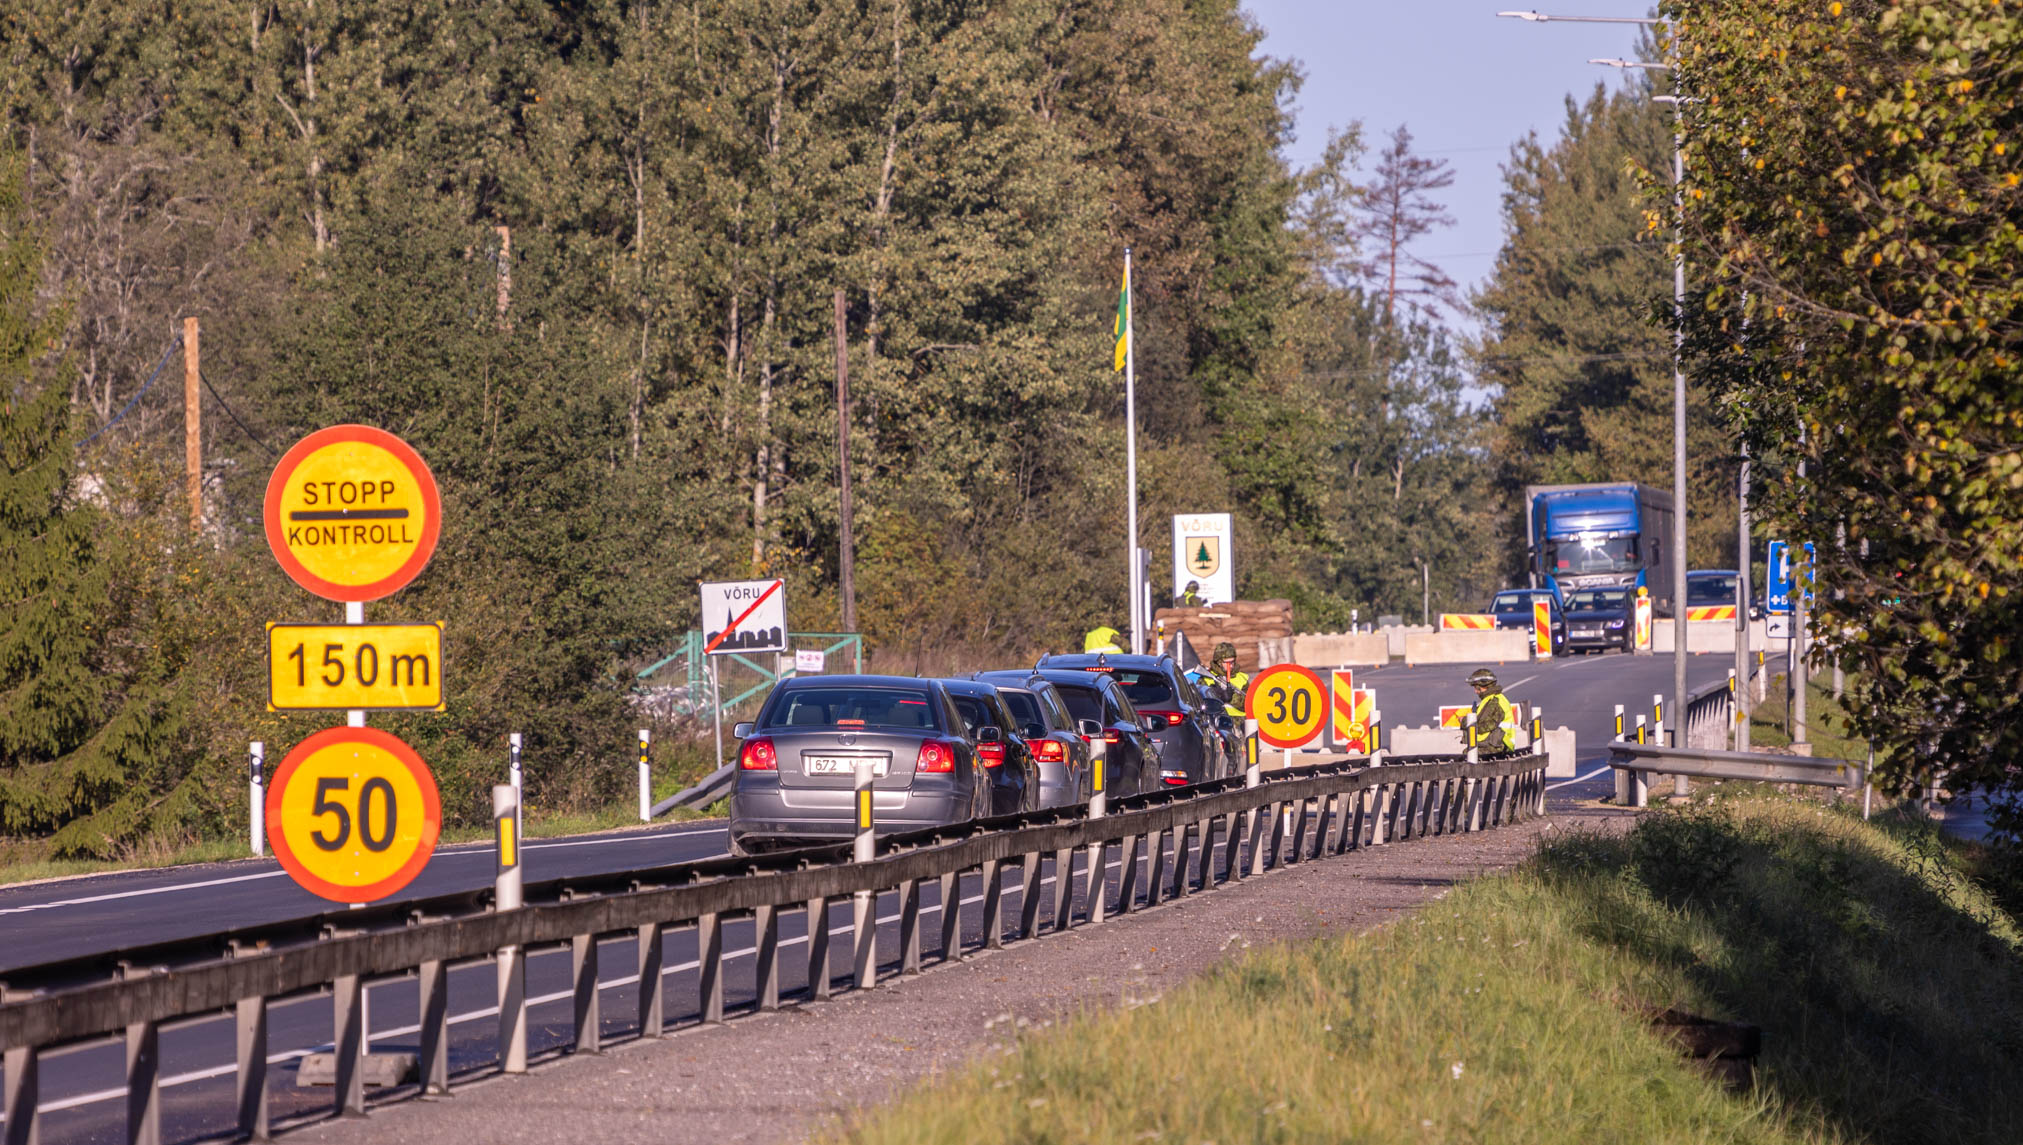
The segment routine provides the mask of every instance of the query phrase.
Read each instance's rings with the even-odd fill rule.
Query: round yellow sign
[[[373,427],[342,424],[315,432],[293,446],[276,467],[267,486],[264,512],[267,540],[280,565],[296,582],[317,595],[339,601],[368,601],[391,595],[412,580],[428,562],[440,535],[441,499],[432,474],[416,452],[399,438]]]
[[[400,891],[421,871],[432,854],[441,830],[440,796],[429,769],[406,743],[380,729],[344,727],[317,732],[291,751],[278,768],[265,800],[268,840],[283,866],[300,885],[321,897],[347,903],[380,900]]]
[[[1250,684],[1247,693],[1247,717],[1257,721],[1259,738],[1268,744],[1283,748],[1301,748],[1319,735],[1329,710],[1324,685],[1316,673],[1297,664],[1282,664],[1262,670]]]

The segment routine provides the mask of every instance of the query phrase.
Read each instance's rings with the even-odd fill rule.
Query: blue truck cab
[[[1657,616],[1672,614],[1672,560],[1673,499],[1668,492],[1631,482],[1569,485],[1529,486],[1526,490],[1528,565],[1531,587],[1549,589],[1564,603],[1566,593],[1580,589],[1616,587],[1647,589]]]

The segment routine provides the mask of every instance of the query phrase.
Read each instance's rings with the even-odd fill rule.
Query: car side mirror
[[[755,731],[755,725],[752,721],[734,723],[733,732],[733,738],[740,740],[748,738]]]
[[[1104,732],[1103,726],[1097,721],[1092,719],[1082,719],[1077,721],[1076,728],[1078,734],[1089,739],[1102,739]]]
[[[978,744],[996,744],[1003,742],[1003,735],[999,727],[986,725],[977,729],[975,740]]]

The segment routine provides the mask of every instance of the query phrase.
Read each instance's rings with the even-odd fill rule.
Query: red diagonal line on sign
[[[705,654],[711,653],[722,640],[733,632],[762,604],[783,585],[783,580],[777,580],[755,600],[751,606],[733,620],[730,625],[720,632],[717,637],[705,646]]]

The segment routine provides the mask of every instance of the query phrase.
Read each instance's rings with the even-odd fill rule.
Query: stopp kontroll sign
[[[288,451],[269,478],[264,509],[266,535],[275,557],[289,576],[308,591],[328,599],[351,603],[388,597],[411,581],[429,563],[442,527],[440,495],[431,472],[413,448],[386,431],[362,425],[338,425],[311,433]]]

